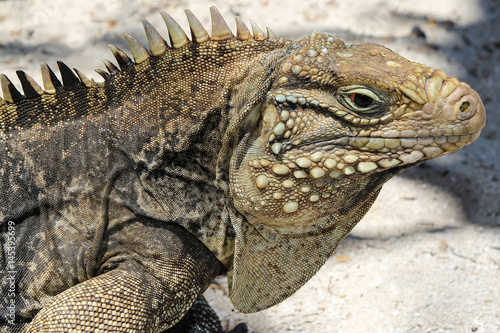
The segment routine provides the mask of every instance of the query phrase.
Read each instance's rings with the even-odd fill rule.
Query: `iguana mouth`
[[[427,137],[396,137],[392,138],[374,137],[345,137],[306,143],[290,148],[289,150],[297,150],[311,153],[320,152],[334,152],[333,154],[343,160],[353,163],[360,162],[352,167],[363,173],[377,169],[380,171],[397,165],[414,163],[418,161],[423,161],[453,152],[475,141],[479,136],[481,131],[469,134],[462,135]]]
[[[255,204],[254,211],[247,214],[265,211],[272,221],[279,218],[275,211],[291,214],[308,214],[307,210],[300,209],[319,202],[321,207],[333,205],[330,201],[333,193],[352,186],[353,179],[359,179],[359,184],[371,174],[379,174],[383,177],[390,177],[428,160],[454,151],[474,141],[480,135],[480,131],[471,134],[415,138],[405,137],[393,137],[389,138],[377,137],[346,137],[303,143],[289,147],[283,146],[278,156],[272,153],[262,154],[247,159],[245,164],[249,167],[250,184],[256,189],[246,193],[250,201]],[[304,217],[294,222],[287,220],[286,225],[305,226]],[[283,222],[268,222],[279,227]]]
[[[345,136],[327,139],[316,139],[305,142],[301,140],[292,140],[274,141],[273,134],[280,133],[284,131],[276,126],[274,132],[269,139],[268,149],[270,153],[278,157],[280,164],[291,166],[292,171],[295,165],[299,169],[291,172],[298,178],[306,178],[310,175],[314,178],[320,178],[328,174],[332,179],[357,173],[380,172],[394,167],[421,162],[453,152],[475,141],[479,136],[481,131],[461,135],[417,136],[417,132],[402,132],[410,136],[395,136],[393,132],[388,132],[379,136]],[[254,165],[260,164],[255,160]]]

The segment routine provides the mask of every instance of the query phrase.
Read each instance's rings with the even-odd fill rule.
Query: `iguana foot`
[[[240,323],[232,330],[227,333],[248,333],[248,328],[246,324],[244,323]]]

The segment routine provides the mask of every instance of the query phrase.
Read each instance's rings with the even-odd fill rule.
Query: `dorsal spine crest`
[[[167,26],[172,48],[180,48],[190,43],[202,44],[208,41],[224,41],[235,38],[242,40],[276,40],[276,35],[267,27],[267,37],[254,22],[250,21],[253,33],[252,35],[239,16],[235,18],[237,30],[236,38],[216,7],[212,6],[210,10],[212,22],[212,36],[209,35],[203,26],[190,10],[185,11],[192,35],[191,42],[181,27],[171,16],[164,12],[159,11]],[[62,84],[47,64],[41,63],[41,71],[44,90],[27,74],[18,70],[19,78],[24,91],[24,95],[18,91],[9,79],[4,75],[0,76],[0,83],[3,93],[3,99],[0,98],[0,106],[6,103],[17,103],[25,98],[32,99],[44,94],[55,94],[61,89],[72,89],[79,85],[89,88],[101,85],[85,76],[81,71],[74,69],[74,73],[64,62],[57,61],[63,83]],[[125,52],[113,45],[109,46],[120,68],[119,70],[111,61],[103,60],[107,70],[98,69],[95,71],[107,81],[110,76],[117,75],[122,70],[135,64],[139,64],[152,56],[161,56],[170,49],[168,45],[160,34],[146,19],[142,20],[149,45],[150,52],[138,41],[130,35],[122,34],[129,47],[135,62],[131,60]]]

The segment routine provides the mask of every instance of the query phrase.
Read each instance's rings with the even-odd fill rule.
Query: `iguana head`
[[[249,220],[280,229],[300,228],[316,223],[323,217],[343,207],[369,179],[386,173],[393,174],[425,161],[452,152],[474,141],[485,123],[485,111],[478,94],[466,84],[445,75],[442,71],[409,61],[386,48],[378,45],[360,45],[348,46],[330,34],[314,34],[298,42],[302,47],[276,68],[279,73],[261,110],[261,124],[255,132],[237,172],[231,172],[237,209]]]
[[[244,311],[255,311],[286,297],[314,274],[335,248],[372,205],[383,183],[400,172],[427,160],[452,152],[474,141],[485,123],[485,109],[477,93],[466,84],[424,65],[412,62],[379,45],[359,45],[347,46],[340,40],[328,34],[314,34],[298,42],[299,46],[287,59],[276,66],[275,80],[260,110],[260,120],[252,135],[240,144],[241,149],[232,160],[231,185],[235,207],[248,225],[244,232],[244,246],[237,247],[235,261],[241,267],[235,267],[232,299]]]

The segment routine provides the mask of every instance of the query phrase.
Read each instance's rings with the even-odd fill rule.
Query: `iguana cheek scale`
[[[277,38],[269,28],[266,35],[251,20],[251,32],[240,18],[236,18],[236,37],[213,6],[211,36],[190,11],[186,12],[192,35],[191,41],[168,13],[160,12],[168,28],[169,43],[144,19],[149,51],[134,38],[124,34],[134,59],[110,44],[118,66],[105,59],[106,70],[96,70],[105,80],[100,84],[58,61],[62,83],[46,63],[41,65],[43,89],[27,73],[17,71],[24,93],[19,92],[5,75],[0,75],[3,97],[0,101],[0,223],[4,234],[13,223],[16,230],[16,262],[0,259],[2,267],[14,267],[16,272],[14,299],[7,283],[2,285],[0,331],[46,332],[77,331],[169,332],[222,332],[220,322],[201,295],[216,276],[227,272],[231,301],[242,312],[260,311],[285,299],[312,277],[374,202],[383,183],[395,175],[422,162],[454,151],[476,140],[485,122],[485,111],[478,94],[466,84],[429,67],[409,61],[380,45],[348,45],[332,35],[315,33],[297,42]],[[11,323],[7,306],[15,302],[15,319]],[[11,245],[0,243],[3,254]]]

